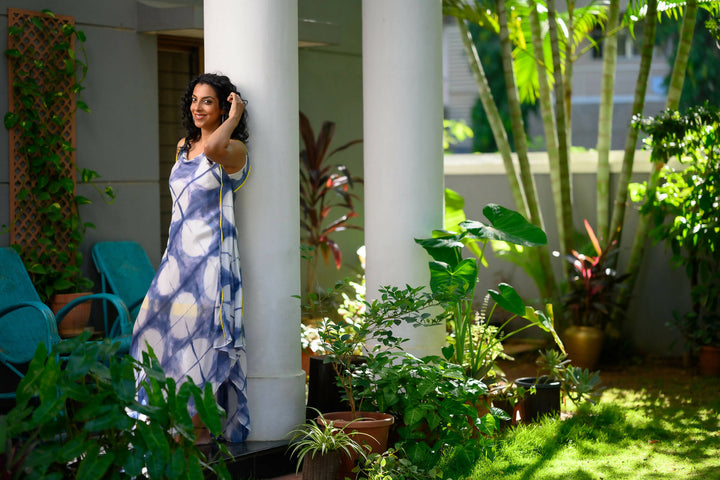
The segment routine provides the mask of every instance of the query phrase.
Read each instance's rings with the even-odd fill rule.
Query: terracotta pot
[[[334,480],[337,475],[340,465],[341,456],[339,451],[331,451],[324,454],[320,454],[313,457],[309,455],[305,456],[303,460],[302,480]]]
[[[91,302],[87,301],[79,304],[69,311],[58,325],[58,333],[63,338],[69,338],[77,336],[87,328],[91,310]],[[80,293],[57,294],[50,298],[49,303],[50,308],[55,314],[73,300],[91,294],[91,292],[82,292]]]
[[[584,326],[571,326],[563,333],[563,341],[569,358],[573,366],[579,367],[585,369],[594,370],[598,362],[602,350],[604,335],[602,330],[596,327]]]
[[[700,374],[706,376],[720,376],[720,347],[708,346],[702,346],[699,352],[699,366]]]
[[[309,377],[310,365],[310,358],[313,354],[310,350],[302,349],[301,352],[301,366],[305,373],[306,383]]]
[[[346,431],[354,432],[358,432],[362,435],[357,435],[355,439],[358,443],[364,444],[368,447],[368,453],[382,453],[387,450],[388,438],[390,428],[394,422],[394,417],[386,413],[372,412],[356,412],[345,411],[341,412],[331,412],[323,414],[322,417],[318,417],[318,421],[326,420],[332,421],[335,426],[339,428],[346,428]],[[357,457],[344,455],[341,461],[341,465],[336,478],[343,479],[346,477],[355,478],[352,473]]]

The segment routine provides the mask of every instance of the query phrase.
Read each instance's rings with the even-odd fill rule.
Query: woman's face
[[[214,130],[221,124],[221,116],[227,112],[221,110],[219,100],[214,88],[207,84],[197,84],[194,88],[190,107],[190,111],[193,117],[195,126],[201,129],[205,129]]]

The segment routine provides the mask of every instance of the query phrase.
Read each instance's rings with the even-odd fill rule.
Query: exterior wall
[[[102,176],[98,185],[111,184],[117,192],[117,201],[107,206],[91,186],[80,186],[77,191],[94,202],[81,208],[82,220],[96,224],[97,229],[88,229],[82,249],[86,259],[85,270],[90,278],[98,280],[90,260],[89,250],[95,242],[102,240],[134,240],[142,243],[155,267],[159,262],[161,253],[159,225],[157,67],[156,36],[136,32],[137,6],[136,0],[50,0],[0,0],[0,49],[7,49],[7,7],[38,11],[47,8],[58,14],[73,16],[79,29],[85,32],[87,39],[84,45],[88,58],[88,72],[82,97],[93,113],[77,111],[77,166],[96,170]],[[8,154],[0,154],[0,224],[8,224]],[[0,91],[8,92],[7,61],[0,63]],[[8,152],[8,132],[3,127],[0,131],[0,152]],[[7,93],[0,95],[0,110],[6,113],[8,100]],[[1,234],[0,246],[9,245],[9,234]]]
[[[299,18],[313,18],[316,22],[326,22],[340,26],[340,35],[337,42],[333,45],[299,49],[300,110],[308,116],[316,135],[323,121],[336,121],[335,134],[331,149],[363,137],[363,121],[361,0],[348,0],[341,2],[333,0],[304,0],[299,3]],[[343,258],[343,267],[337,272],[331,259],[327,267],[320,261],[318,269],[318,277],[320,284],[327,288],[332,286],[336,280],[351,276],[361,267],[355,251],[364,244],[364,233],[355,229],[336,233],[334,237],[341,247]],[[333,156],[328,163],[345,164],[353,175],[363,176],[363,144],[357,144]],[[358,216],[351,222],[355,225],[364,225],[364,211],[362,197],[362,185],[355,189],[360,196],[355,205]]]

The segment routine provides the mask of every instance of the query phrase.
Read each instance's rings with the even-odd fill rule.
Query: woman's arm
[[[230,111],[227,118],[210,136],[204,146],[204,152],[207,158],[224,166],[228,174],[236,173],[241,170],[245,164],[247,152],[244,143],[238,140],[234,140],[230,138],[232,133],[239,123],[241,117],[244,110],[244,104],[240,96],[236,93],[231,93],[227,99],[231,105]]]

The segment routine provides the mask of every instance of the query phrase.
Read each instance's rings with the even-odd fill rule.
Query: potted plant
[[[92,288],[92,282],[81,274],[83,258],[79,250],[86,230],[95,226],[80,219],[80,206],[91,202],[76,192],[76,182],[91,184],[100,191],[93,181],[99,175],[90,169],[76,169],[74,137],[70,135],[77,108],[90,112],[87,105],[78,98],[87,70],[87,56],[83,60],[76,54],[75,41],[81,42],[79,50],[84,54],[85,35],[65,17],[57,17],[46,9],[37,16],[31,16],[9,29],[9,48],[5,52],[10,65],[12,84],[10,107],[4,118],[4,125],[10,130],[11,142],[27,179],[15,190],[10,231],[16,249],[23,260],[39,295],[56,312],[75,297],[85,294]],[[52,52],[51,62],[41,52],[29,38],[34,38]],[[104,200],[112,201],[115,192],[108,186],[101,194]],[[63,328],[73,320],[69,314],[59,327]],[[77,307],[85,309],[88,316],[90,306],[88,302]],[[73,294],[71,299],[53,297],[65,294]]]
[[[300,176],[301,242],[303,246],[304,256],[308,260],[305,278],[305,302],[310,304],[308,295],[316,291],[316,274],[320,256],[327,265],[331,254],[338,270],[342,263],[342,252],[333,237],[335,233],[349,229],[362,230],[360,226],[351,224],[351,219],[357,216],[353,202],[359,197],[350,190],[357,184],[362,183],[362,178],[351,175],[346,165],[327,164],[328,160],[335,154],[363,141],[353,140],[329,151],[335,131],[335,122],[324,121],[316,138],[308,118],[300,111],[300,135],[305,148],[300,152]]]
[[[432,238],[414,240],[424,248],[433,259],[429,264],[432,295],[442,305],[451,333],[448,346],[442,350],[445,358],[464,367],[469,378],[483,379],[495,370],[495,360],[501,353],[502,342],[511,336],[534,326],[550,334],[561,349],[562,343],[554,330],[552,309],[549,304],[545,313],[527,306],[511,285],[504,283],[499,284],[496,290],[488,290],[488,296],[495,302],[488,310],[488,297],[479,313],[474,307],[475,296],[480,265],[484,260],[484,250],[491,239],[529,247],[547,244],[547,238],[542,229],[531,224],[518,213],[495,204],[489,204],[482,210],[490,224],[474,221],[464,221],[459,224],[460,232],[434,231]],[[489,323],[498,305],[511,314],[495,329]],[[506,328],[517,317],[525,319],[528,323],[508,332]],[[467,246],[475,253],[476,258],[462,258],[462,249]]]
[[[357,397],[364,399],[369,408],[391,414],[398,420],[393,432],[395,447],[403,452],[408,461],[424,471],[430,471],[437,467],[443,457],[452,451],[456,461],[465,462],[468,468],[482,455],[492,456],[494,444],[492,437],[502,419],[510,419],[502,410],[492,408],[485,410],[478,408],[477,399],[488,394],[488,387],[480,380],[468,377],[463,367],[436,356],[418,358],[406,352],[379,352],[353,372],[353,383]]]
[[[619,274],[613,267],[618,250],[615,248],[616,242],[612,237],[608,246],[603,250],[589,222],[585,219],[584,224],[593,252],[586,254],[574,250],[564,258],[572,264],[572,272],[569,278],[567,293],[561,299],[571,325],[563,332],[563,340],[569,357],[574,365],[582,368],[595,369],[602,350],[605,331],[619,307],[618,300],[622,284],[629,274]]]
[[[709,357],[720,357],[720,256],[720,219],[716,205],[720,199],[720,157],[717,146],[720,142],[720,109],[706,105],[691,108],[683,114],[676,111],[667,111],[656,117],[638,117],[633,124],[649,135],[644,142],[652,149],[651,160],[665,165],[658,173],[658,181],[654,184],[632,184],[631,191],[633,200],[643,202],[639,213],[652,217],[650,236],[654,242],[664,242],[671,252],[671,264],[684,270],[690,285],[691,311],[675,315],[676,324],[685,338],[689,353],[698,352],[705,372],[720,375],[720,367],[706,368],[710,363]],[[668,165],[670,159],[678,160],[679,168]]]
[[[537,361],[538,369],[538,377],[523,377],[515,380],[514,384],[521,389],[518,396],[522,397],[517,407],[520,420],[526,423],[530,423],[548,415],[552,416],[560,414],[560,407],[561,393],[577,405],[586,402],[594,403],[601,393],[599,373],[573,366],[567,354],[550,349],[541,352]]]
[[[350,433],[346,430],[352,423],[338,427],[335,422],[324,418],[321,412],[316,410],[318,417],[303,424],[290,432],[291,436],[290,450],[292,455],[297,456],[296,472],[303,466],[302,480],[334,480],[339,470],[343,456],[363,459],[367,458],[365,448],[355,439],[364,434],[357,432]]]
[[[16,406],[0,418],[0,468],[3,478],[157,478],[202,478],[206,472],[228,480],[230,476],[223,459],[229,453],[225,444],[219,443],[211,458],[195,444],[196,435],[187,407],[189,400],[196,403],[201,418],[213,434],[219,435],[222,427],[222,414],[209,384],[203,390],[189,381],[178,387],[173,379],[166,377],[152,352],[146,353],[140,363],[127,355],[117,355],[119,344],[106,339],[101,342],[88,342],[90,332],[84,332],[80,336],[54,345],[50,353],[41,343],[16,391]],[[143,384],[149,399],[147,406],[137,402],[136,377],[143,370],[149,380]]]
[[[431,314],[426,311],[437,304],[430,293],[424,292],[422,287],[415,288],[407,286],[402,289],[395,287],[381,287],[380,298],[372,302],[364,301],[364,307],[357,317],[347,317],[342,321],[324,320],[318,332],[322,341],[325,353],[323,361],[333,369],[338,383],[348,404],[348,411],[324,412],[324,418],[335,421],[336,425],[342,427],[344,422],[353,423],[352,430],[366,432],[374,437],[366,441],[372,452],[379,453],[386,449],[389,431],[394,419],[392,415],[362,409],[364,398],[357,395],[352,378],[354,370],[361,364],[373,362],[379,352],[391,350],[399,350],[406,339],[397,337],[393,332],[393,328],[404,323],[420,326],[431,321]]]

